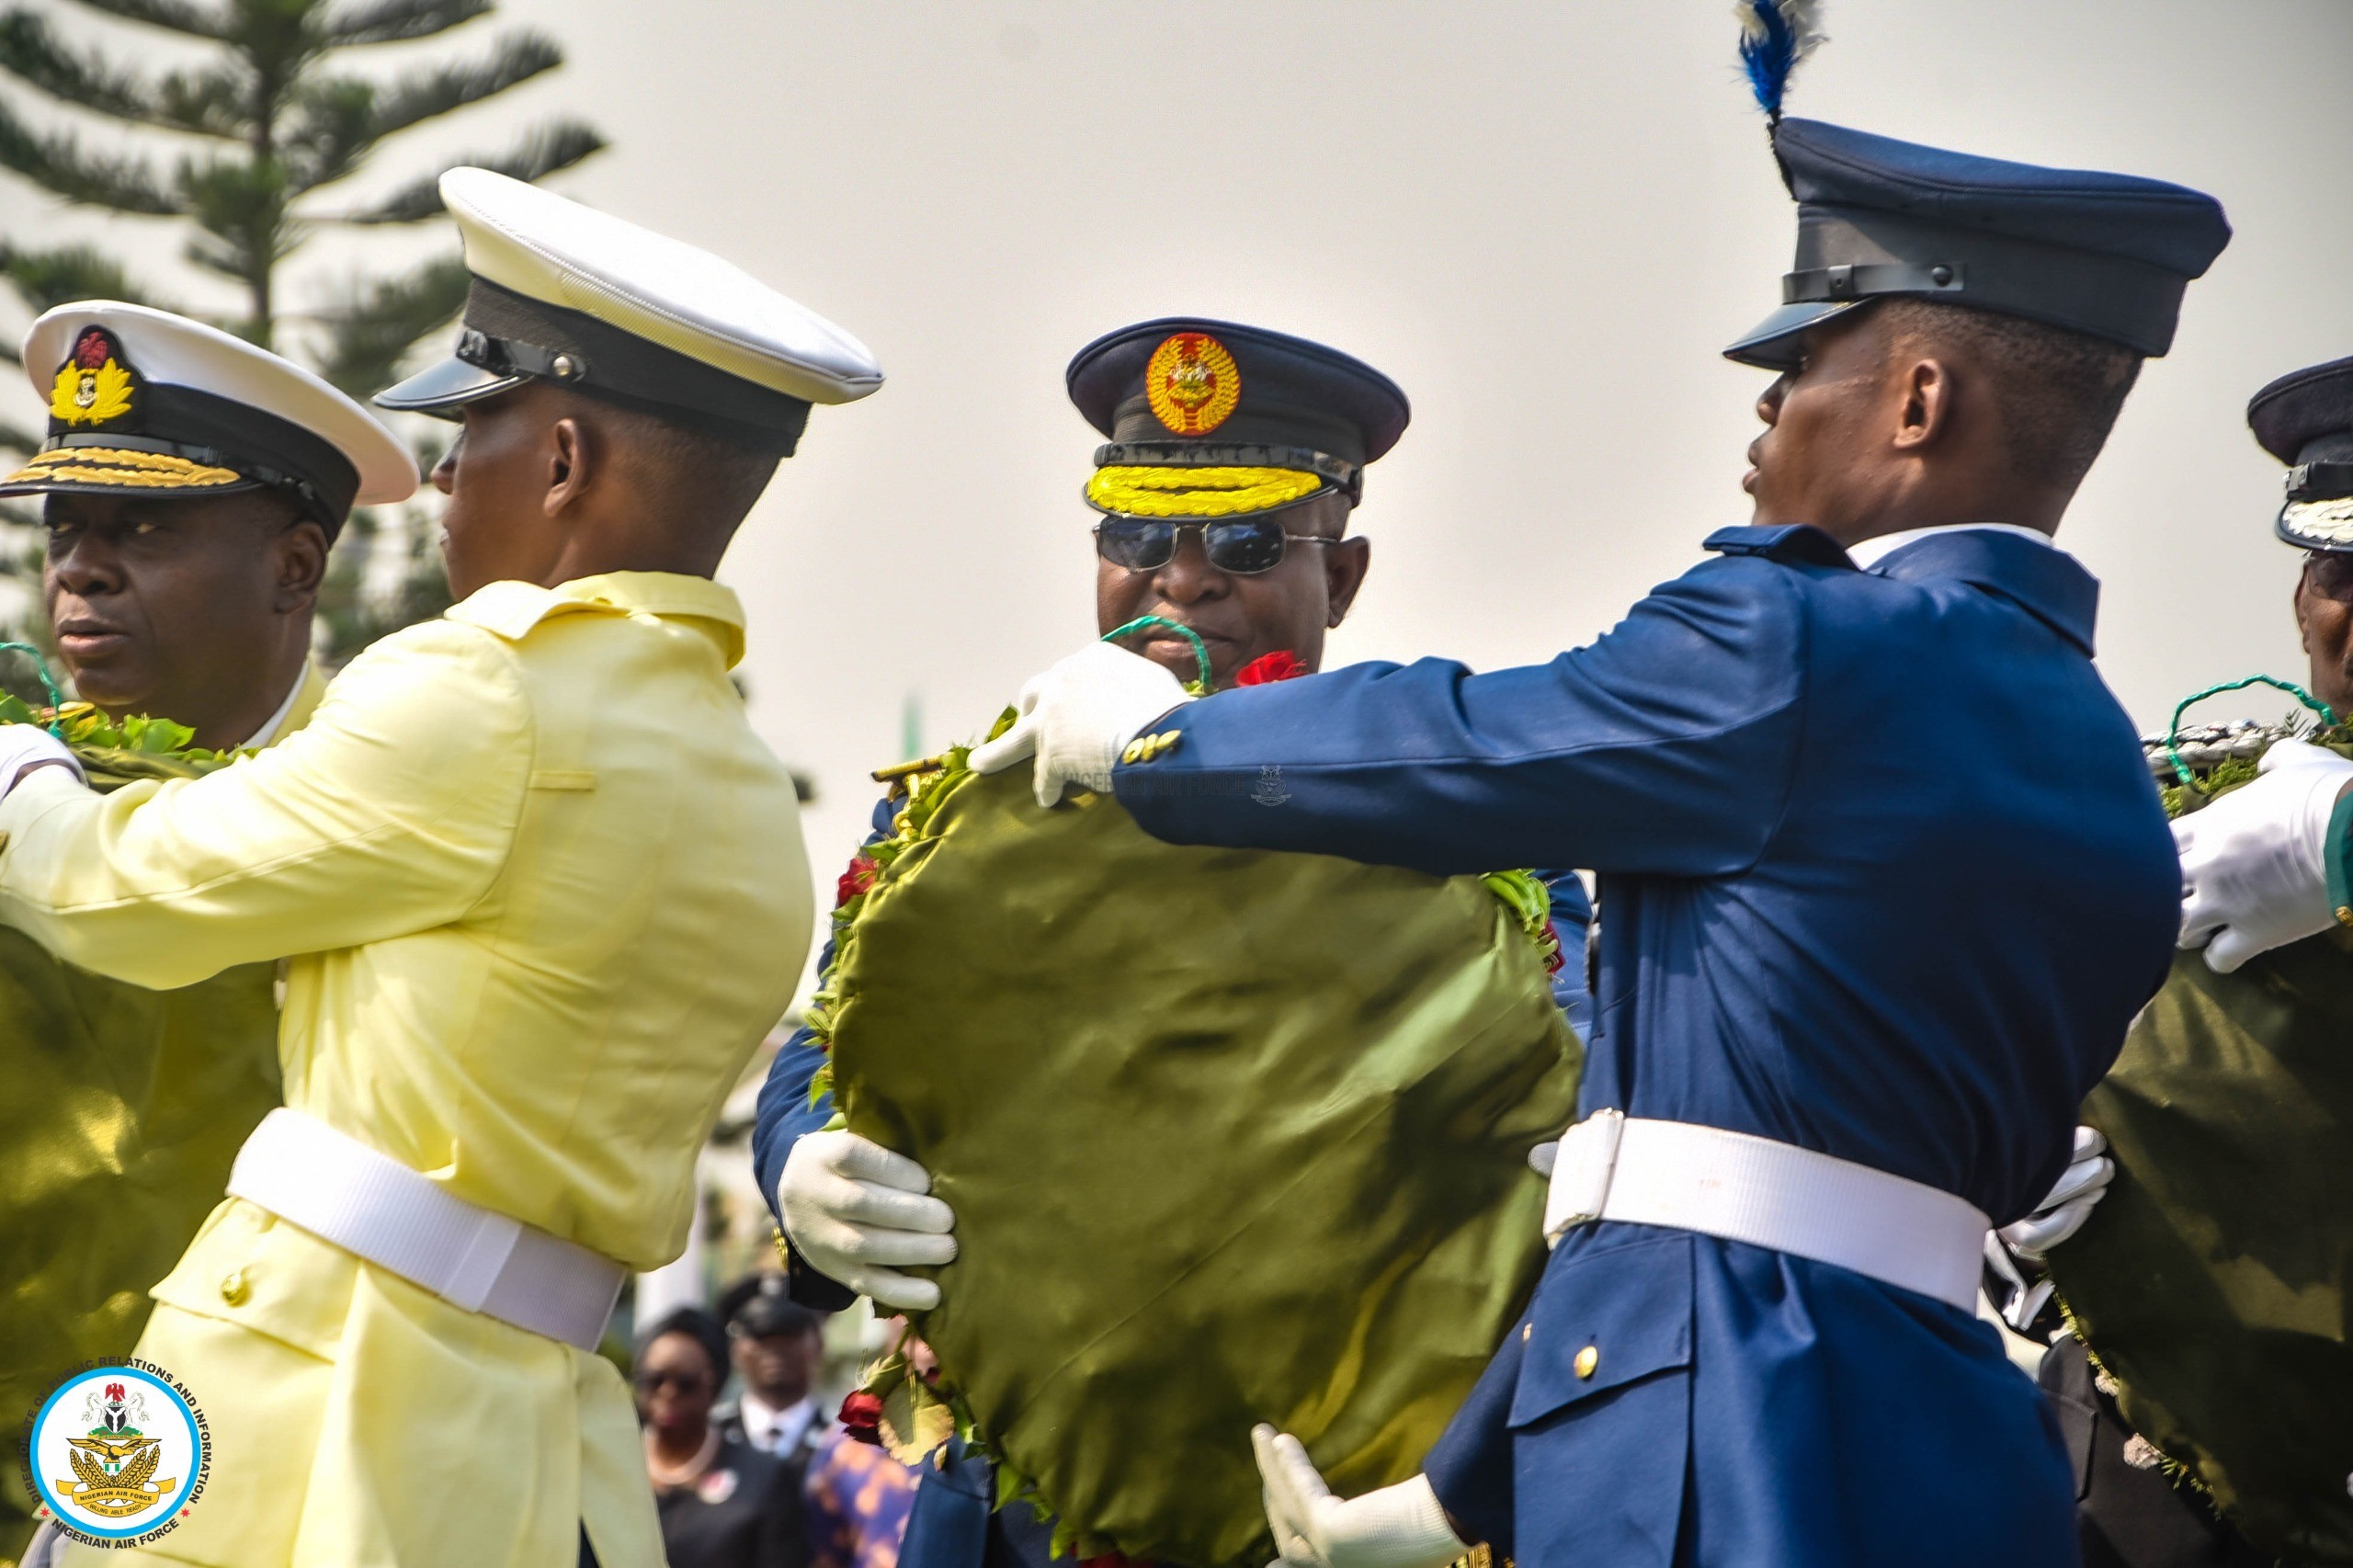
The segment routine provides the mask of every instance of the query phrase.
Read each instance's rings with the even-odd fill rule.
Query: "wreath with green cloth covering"
[[[1216,1568],[1259,1568],[1272,1552],[1247,1432],[1261,1419],[1298,1434],[1339,1492],[1357,1493],[1411,1476],[1519,1314],[1541,1268],[1543,1187],[1525,1156],[1572,1119],[1582,1053],[1550,990],[1549,894],[1528,872],[1443,879],[1325,857],[1170,846],[1146,835],[1108,794],[1038,808],[1023,770],[979,777],[960,745],[912,778],[893,826],[841,880],[831,961],[806,1019],[828,1056],[812,1096],[832,1091],[848,1128],[921,1162],[958,1216],[959,1260],[941,1268],[942,1305],[913,1318],[941,1368],[934,1387],[893,1356],[872,1370],[865,1390],[889,1446],[913,1459],[956,1432],[996,1462],[999,1501],[1056,1517],[1055,1551]]]
[[[2353,1285],[2353,931],[2342,926],[2257,956],[2229,975],[2213,972],[2200,951],[2177,953],[2166,983],[2135,1022],[2113,1070],[2085,1102],[2083,1119],[2107,1135],[2118,1175],[2089,1223],[2049,1258],[2062,1303],[2131,1423],[2178,1482],[2201,1489],[2257,1548],[2309,1563],[2353,1563],[2353,1345],[2347,1342],[2347,1288]],[[2253,676],[2193,697],[2257,683],[2283,687],[2317,711],[2318,722],[2215,726],[2185,735],[2178,724],[2147,749],[2170,816],[2195,810],[2252,779],[2269,744],[2290,735],[2353,757],[2353,729],[2290,683]],[[2334,867],[2331,891],[2345,906],[2345,868]],[[2342,844],[2347,809],[2340,803],[2333,842]]]
[[[219,1202],[237,1147],[279,1097],[275,964],[244,965],[188,987],[155,992],[74,968],[11,926],[0,930],[0,1430],[17,1430],[63,1378],[79,1366],[129,1356],[149,1312],[146,1290],[172,1269],[206,1214]],[[40,724],[65,742],[98,791],[141,780],[194,777],[228,765],[241,754],[196,748],[189,728],[160,718],[111,719],[86,704],[63,701],[44,669],[35,665],[50,700],[41,706],[0,694],[0,722]],[[0,1556],[14,1555],[30,1528],[17,1477],[0,1472]],[[0,1471],[12,1472],[22,1457],[11,1452]]]

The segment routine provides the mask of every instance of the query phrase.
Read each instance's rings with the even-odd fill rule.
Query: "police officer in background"
[[[725,1434],[803,1468],[827,1425],[811,1392],[824,1357],[822,1314],[791,1300],[784,1275],[761,1271],[730,1287],[718,1303],[740,1392],[713,1412],[713,1420]]]
[[[1142,323],[1109,334],[1078,351],[1066,374],[1072,402],[1104,437],[1083,495],[1096,520],[1097,629],[1106,634],[1149,616],[1187,628],[1202,640],[1212,689],[1307,673],[1322,664],[1324,632],[1345,619],[1369,568],[1370,541],[1347,532],[1368,465],[1392,449],[1409,419],[1404,392],[1374,368],[1320,344],[1239,324],[1181,316]],[[926,1196],[919,1166],[846,1130],[821,1131],[834,1113],[830,1096],[810,1102],[810,1082],[824,1058],[804,1028],[779,1052],[761,1096],[753,1145],[758,1181],[778,1208],[798,1297],[824,1307],[847,1305],[854,1288],[885,1306],[924,1311],[938,1301],[938,1286],[903,1269],[952,1258],[947,1207]],[[1049,1568],[1051,1528],[1023,1506],[994,1513],[994,1479],[984,1460],[956,1449],[918,1488],[902,1560],[907,1568],[980,1568],[983,1561]],[[1581,1032],[1590,1020],[1582,955],[1591,906],[1574,871],[1544,872],[1566,961],[1555,974],[1554,995]],[[1173,683],[1200,676],[1193,643],[1164,624],[1132,633],[1132,645]],[[876,833],[888,833],[895,802],[884,800],[874,817]]]
[[[1778,311],[1726,352],[1779,373],[1758,404],[1751,524],[1710,537],[1716,557],[1652,592],[1605,638],[1541,666],[1479,675],[1440,661],[1355,669],[1191,701],[1161,669],[1096,646],[1032,681],[1017,727],[973,757],[989,770],[1031,760],[1040,800],[1108,786],[1145,829],[1169,841],[1338,854],[1444,874],[1515,862],[1595,868],[1608,911],[1580,1121],[1557,1150],[1546,1232],[1558,1242],[1530,1309],[1415,1480],[1348,1501],[1333,1496],[1296,1439],[1256,1433],[1274,1534],[1287,1561],[1326,1568],[1416,1568],[1482,1540],[1529,1568],[1584,1565],[2074,1564],[2073,1487],[2049,1413],[1973,1310],[1984,1230],[2027,1212],[2066,1165],[2076,1108],[2165,972],[2177,922],[2179,873],[2133,730],[2091,665],[2097,582],[2050,540],[2147,358],[2170,347],[2181,295],[2229,237],[2211,198],[2154,180],[2012,165],[1787,119],[1775,147],[1799,207],[1798,256]],[[1258,806],[1251,784],[1276,768],[1290,800]]]

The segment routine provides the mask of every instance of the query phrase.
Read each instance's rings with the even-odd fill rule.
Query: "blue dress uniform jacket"
[[[2076,1109],[2166,969],[2180,895],[2172,845],[2131,726],[2090,664],[2097,583],[2066,554],[2016,535],[1953,529],[1898,548],[1866,573],[1816,529],[1738,528],[1709,540],[1717,556],[1656,590],[1599,642],[1540,666],[1477,676],[1449,663],[1361,666],[1187,704],[1153,728],[1182,738],[1115,774],[1117,795],[1146,829],[1176,842],[1311,850],[1445,873],[1529,860],[1596,869],[1605,916],[1583,1108],[1718,1126],[1818,1150],[1961,1194],[2002,1223],[2025,1212],[2063,1170]],[[1604,1222],[1571,1233],[1555,1251],[1529,1312],[1425,1467],[1449,1512],[1525,1567],[1644,1563],[2039,1565],[2074,1563],[2071,1476],[2052,1417],[1990,1329],[1953,1307],[1834,1267],[1674,1230]]]

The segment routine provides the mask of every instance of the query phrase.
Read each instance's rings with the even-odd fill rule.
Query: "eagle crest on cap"
[[[73,351],[55,374],[50,403],[51,417],[66,426],[104,424],[131,412],[138,382],[112,336],[102,328],[89,327],[78,335]]]
[[[1152,412],[1172,434],[1200,437],[1217,428],[1234,410],[1241,393],[1241,377],[1233,356],[1221,342],[1206,334],[1186,331],[1168,337],[1154,350],[1145,372],[1147,400]]]

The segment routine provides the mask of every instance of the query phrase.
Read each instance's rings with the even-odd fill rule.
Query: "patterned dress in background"
[[[850,1438],[838,1426],[824,1437],[808,1468],[804,1489],[811,1549],[810,1568],[895,1568],[921,1471],[901,1463],[881,1448]]]

